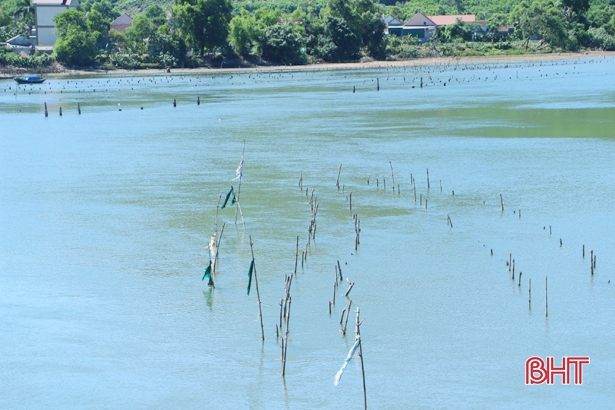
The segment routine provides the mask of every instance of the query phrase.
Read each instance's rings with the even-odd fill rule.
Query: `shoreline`
[[[369,69],[389,67],[437,66],[465,64],[512,63],[528,63],[538,61],[552,61],[578,59],[607,58],[615,58],[615,51],[588,51],[579,53],[528,54],[520,55],[486,56],[466,57],[434,57],[408,60],[392,61],[379,61],[348,63],[330,63],[289,66],[264,66],[217,68],[200,67],[196,68],[172,68],[169,73],[164,69],[137,69],[133,70],[121,69],[114,70],[86,69],[66,69],[60,72],[52,72],[44,74],[49,78],[56,78],[80,76],[115,76],[138,75],[160,75],[234,73],[263,71],[268,72],[335,70]],[[0,69],[0,78],[13,78],[5,77],[7,73]],[[15,74],[19,76],[23,74]]]

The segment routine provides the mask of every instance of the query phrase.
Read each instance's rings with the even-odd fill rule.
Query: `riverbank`
[[[602,58],[615,58],[615,51],[586,51],[581,53],[562,53],[534,54],[503,56],[449,57],[436,57],[395,61],[377,61],[350,63],[328,63],[288,66],[262,66],[258,65],[246,67],[212,68],[205,67],[193,68],[153,69],[137,69],[133,70],[119,69],[112,70],[94,69],[78,69],[56,68],[51,72],[45,73],[47,77],[85,76],[100,75],[108,76],[139,75],[193,74],[207,73],[263,71],[294,71],[358,69],[367,69],[387,67],[440,65],[476,64],[520,63],[524,62]],[[11,72],[0,67],[0,72],[5,76]],[[14,74],[18,75],[27,72],[27,70]]]

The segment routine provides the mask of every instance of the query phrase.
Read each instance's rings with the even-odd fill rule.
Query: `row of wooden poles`
[[[358,353],[361,363],[363,387],[364,407],[367,410],[367,403],[365,373],[364,358],[362,348],[362,341],[360,331],[360,327],[363,322],[360,318],[360,308],[356,306],[355,329],[355,339],[358,343]],[[339,324],[343,335],[347,335],[347,326],[353,302],[349,295],[355,284],[347,276],[346,281],[348,286],[343,296],[348,300],[348,305],[342,311]],[[332,308],[336,303],[336,295],[340,285],[343,281],[342,268],[338,259],[334,265],[335,275],[333,289],[332,300],[328,302],[328,307],[329,317],[332,313]],[[355,236],[355,251],[357,251],[360,243],[360,220],[357,213],[353,213],[352,204],[352,192],[350,192],[347,198],[349,205],[349,212],[352,216],[354,222]],[[340,178],[342,167],[340,163],[336,180],[336,188],[344,193],[344,185],[340,185]]]
[[[509,259],[506,263],[508,270],[511,274],[511,278],[514,283],[515,279],[515,259],[511,257],[513,253],[509,253]],[[596,267],[596,256],[593,250],[590,250],[590,275],[593,277]],[[548,274],[545,277],[545,317],[548,317]],[[531,311],[532,296],[531,293],[531,278],[528,279],[528,307]],[[520,289],[521,286],[521,279],[524,272],[519,271],[517,284]],[[585,259],[585,245],[582,245],[582,258]],[[502,200],[502,194],[500,194],[502,213],[504,209],[504,204]],[[559,240],[561,248],[563,246],[563,242],[561,238]],[[550,227],[550,235],[552,232],[551,225]],[[493,255],[493,250],[491,250],[491,255]],[[519,211],[519,219],[520,217],[520,209]]]

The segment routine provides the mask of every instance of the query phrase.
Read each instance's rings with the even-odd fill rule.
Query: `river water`
[[[369,68],[357,70],[269,72],[265,70],[242,73],[50,78],[42,85],[17,87],[6,79],[0,85],[0,408],[267,409],[363,408],[361,361],[355,354],[336,387],[333,380],[354,341],[355,308],[359,305],[368,406],[376,408],[612,408],[615,331],[615,61],[603,57],[578,60]],[[554,385],[525,386],[525,361],[530,357],[590,356],[591,363],[583,367],[583,385],[562,385],[558,375]],[[285,378],[281,374],[281,348],[275,333],[285,276],[294,273],[297,235],[299,239],[299,266],[293,280]],[[218,199],[229,191],[245,146],[240,198],[245,227],[230,206],[216,213]],[[214,290],[201,280],[207,262],[209,237],[224,224]],[[255,288],[246,296],[252,236],[265,331],[262,342]],[[300,262],[308,240],[311,190],[318,205],[316,238],[310,242],[305,263]],[[340,316],[348,303],[346,278],[353,282],[351,315],[346,336],[340,332]],[[344,278],[329,315],[337,260]],[[360,220],[360,243],[356,252],[354,213]],[[548,281],[548,318],[545,314],[545,277]],[[590,250],[596,255],[596,269],[591,275]],[[515,259],[515,279],[507,264]]]

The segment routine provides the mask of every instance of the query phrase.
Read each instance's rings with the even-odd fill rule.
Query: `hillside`
[[[416,12],[421,11],[428,15],[445,14],[475,14],[479,20],[486,20],[495,13],[507,14],[517,5],[524,0],[411,0],[407,1],[387,0],[378,0],[384,7],[384,13],[392,13],[403,20],[411,18]],[[284,12],[290,13],[299,7],[307,12],[310,7],[316,12],[326,5],[326,0],[231,0],[236,10],[244,8],[250,12],[262,7],[280,9]],[[119,12],[125,12],[133,17],[143,12],[150,6],[156,4],[160,6],[165,10],[170,11],[175,0],[111,0]],[[601,8],[610,4],[615,6],[615,0],[589,0],[593,8],[597,6]]]

